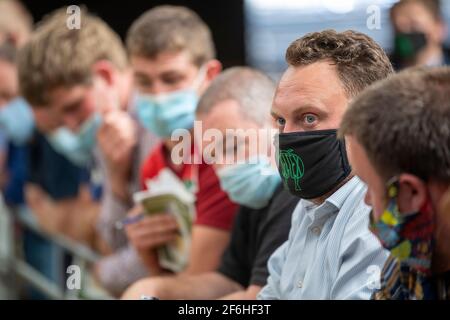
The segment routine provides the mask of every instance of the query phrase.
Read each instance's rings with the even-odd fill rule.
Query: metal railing
[[[29,209],[23,206],[14,208],[7,207],[0,198],[0,299],[17,298],[18,291],[21,283],[32,287],[49,299],[113,299],[110,295],[96,284],[88,267],[96,262],[101,256],[86,246],[60,235],[51,235],[40,228]],[[21,240],[22,231],[12,232],[17,229],[28,230],[33,232],[45,239],[55,247],[58,254],[49,263],[55,264],[57,270],[61,271],[61,275],[51,279],[35,268],[25,260]],[[66,259],[68,255],[71,260],[71,264],[80,268],[80,288],[69,288],[66,282],[67,278],[64,274]]]

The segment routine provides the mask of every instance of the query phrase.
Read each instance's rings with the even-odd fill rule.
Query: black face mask
[[[349,176],[351,169],[346,154],[345,142],[341,140],[337,139],[337,130],[322,130],[318,131],[283,133],[277,135],[275,139],[275,145],[277,148],[277,162],[279,171],[285,186],[292,194],[304,199],[313,199],[322,196],[331,191],[340,183]]]
[[[396,33],[395,38],[394,55],[401,59],[410,59],[415,57],[421,49],[422,49],[426,46],[427,42],[425,34],[418,32],[413,32],[411,33]]]

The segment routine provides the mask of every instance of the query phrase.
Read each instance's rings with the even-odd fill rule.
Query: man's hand
[[[168,214],[156,214],[158,215],[146,216],[137,222],[126,225],[125,230],[130,242],[137,251],[145,264],[149,268],[151,275],[161,274],[163,271],[159,265],[156,250],[157,248],[174,240],[178,232],[179,228],[176,219],[172,216]],[[129,212],[128,217],[136,216],[142,212],[142,206],[137,206]]]
[[[42,229],[51,234],[59,234],[90,246],[96,250],[100,249],[104,252],[109,252],[108,248],[102,243],[97,234],[95,228],[96,223],[99,212],[99,204],[92,199],[88,186],[81,185],[78,196],[61,200],[53,200],[39,185],[27,184],[25,188],[25,193],[27,204]]]
[[[114,194],[124,201],[128,201],[128,192],[127,188],[129,180],[133,160],[132,155],[133,149],[137,143],[137,139],[136,126],[135,122],[128,113],[120,110],[113,110],[103,115],[103,121],[98,133],[98,143],[106,161],[108,174]]]
[[[27,204],[37,221],[40,227],[47,232],[51,234],[59,234],[63,233],[64,220],[66,217],[58,211],[54,202],[46,192],[41,188],[37,185],[31,184],[27,184],[25,187],[25,196]]]

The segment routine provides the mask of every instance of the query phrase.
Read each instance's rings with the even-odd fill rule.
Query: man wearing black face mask
[[[384,265],[388,255],[368,228],[370,208],[364,204],[365,185],[353,175],[347,159],[345,143],[337,139],[336,132],[349,101],[370,84],[386,77],[393,72],[389,59],[379,45],[365,35],[352,31],[338,33],[332,30],[309,34],[293,42],[287,50],[286,57],[289,66],[279,83],[272,108],[272,115],[281,133],[275,143],[278,149],[278,167],[285,186],[292,193],[302,199],[294,210],[289,238],[271,257],[268,264],[270,275],[266,285],[259,294],[259,299],[369,299],[379,279],[376,272]]]
[[[450,158],[450,67],[428,69],[411,69],[394,76],[371,87],[354,100],[346,113],[342,122],[340,134],[345,137],[348,143],[349,157],[355,173],[368,185],[366,200],[373,207],[371,228],[386,248],[390,250],[391,255],[383,270],[380,289],[374,295],[374,299],[392,299],[407,300],[430,299],[450,299],[450,218],[449,214]]]
[[[450,64],[450,52],[443,47],[446,34],[446,27],[445,22],[442,16],[440,2],[439,0],[401,0],[394,5],[391,9],[391,19],[395,33],[394,40],[394,48],[392,58],[395,69],[401,69],[412,66],[440,66]]]

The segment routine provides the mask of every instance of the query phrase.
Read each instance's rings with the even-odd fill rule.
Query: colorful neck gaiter
[[[371,231],[377,236],[384,247],[391,252],[391,256],[385,266],[381,276],[381,292],[375,293],[375,298],[394,299],[426,299],[434,297],[431,281],[431,264],[433,248],[433,237],[434,229],[433,210],[430,201],[426,202],[419,212],[404,214],[400,213],[398,208],[397,199],[399,188],[398,180],[394,180],[388,184],[388,205],[381,216],[379,222],[371,222]]]

